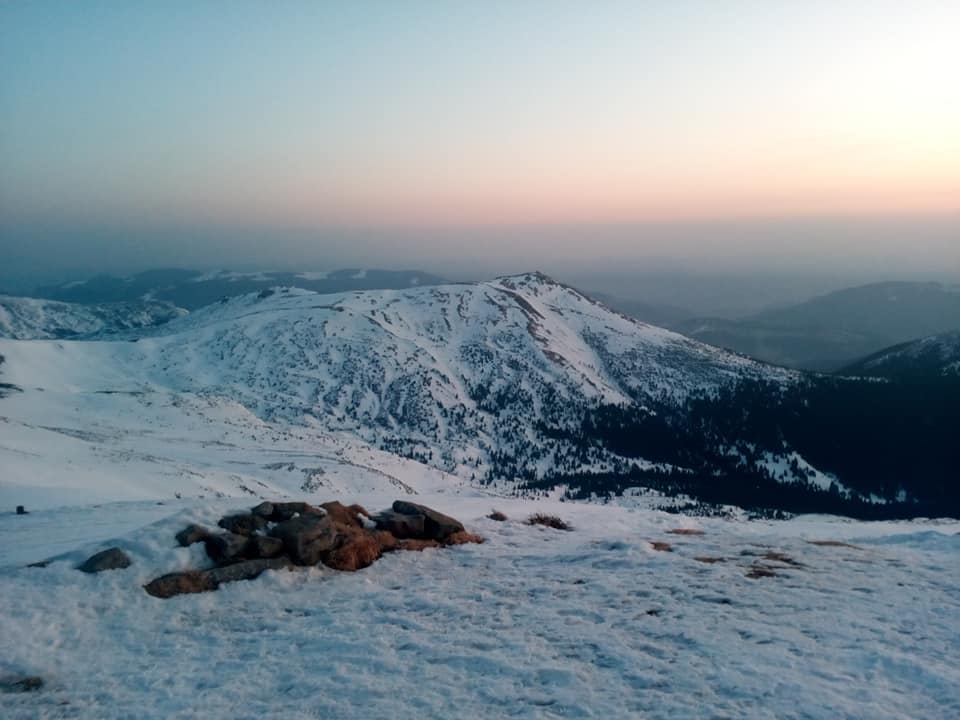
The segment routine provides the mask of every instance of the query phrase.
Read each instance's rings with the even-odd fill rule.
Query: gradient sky
[[[485,252],[507,253],[500,265],[533,263],[547,252],[573,266],[581,260],[709,262],[716,257],[767,258],[769,263],[871,260],[872,254],[920,271],[960,265],[960,2],[914,0],[587,2],[535,1],[174,2],[8,2],[0,3],[0,248],[22,273],[34,265],[93,251],[109,262],[176,264],[312,263],[406,259],[405,265],[468,264]],[[234,248],[234,263],[214,259]]]

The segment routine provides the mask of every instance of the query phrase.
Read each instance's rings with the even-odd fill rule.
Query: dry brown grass
[[[768,561],[781,563],[795,567],[804,567],[803,564],[782,552],[770,550],[766,552],[761,556]]]
[[[746,578],[755,579],[770,577],[776,577],[777,573],[770,567],[756,564],[751,566],[746,574]]]
[[[669,534],[689,536],[700,536],[705,535],[705,531],[697,529],[691,529],[681,528],[679,529],[674,529],[666,531]]]
[[[492,520],[502,522],[508,520],[507,516],[503,513],[497,510],[494,510],[486,517]]]
[[[556,516],[547,515],[542,513],[538,513],[530,516],[527,520],[527,524],[532,525],[541,525],[559,530],[569,531],[573,529],[567,522]]]
[[[725,562],[725,558],[719,557],[699,556],[695,556],[694,560],[702,563],[711,564]]]
[[[458,545],[472,543],[481,544],[484,542],[484,538],[476,534],[464,530],[459,532],[454,533],[446,537],[442,542],[443,546]]]
[[[651,541],[651,545],[654,550],[664,552],[671,552],[673,548],[671,544],[663,541]]]
[[[844,547],[858,550],[862,550],[863,548],[849,543],[833,540],[807,540],[808,544],[825,547]]]

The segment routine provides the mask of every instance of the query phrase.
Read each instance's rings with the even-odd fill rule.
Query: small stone
[[[19,515],[24,515],[29,513],[26,511],[24,506],[20,505],[16,506],[16,514]]]
[[[96,573],[108,570],[118,569],[122,569],[130,566],[131,560],[128,555],[118,548],[114,547],[98,553],[89,558],[77,568],[82,571],[88,573]]]
[[[210,535],[209,531],[201,526],[195,524],[191,524],[176,534],[176,539],[180,546],[186,547],[195,543],[205,541]]]

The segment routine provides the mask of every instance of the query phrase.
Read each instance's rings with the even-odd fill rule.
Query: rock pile
[[[315,506],[302,502],[262,503],[247,512],[225,516],[217,523],[221,531],[211,531],[196,525],[187,526],[175,537],[182,547],[203,541],[207,556],[217,565],[210,569],[172,573],[155,579],[144,587],[147,592],[156,597],[167,598],[180,594],[214,590],[222,583],[255,578],[264,571],[321,564],[338,570],[353,571],[369,566],[386,552],[398,550],[413,550],[482,541],[481,537],[467,532],[459,521],[425,506],[397,500],[390,510],[372,516],[360,505],[347,506],[335,501]]]

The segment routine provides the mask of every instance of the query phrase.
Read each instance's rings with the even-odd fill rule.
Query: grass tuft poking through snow
[[[541,513],[537,513],[530,516],[527,520],[527,524],[532,525],[540,525],[563,531],[570,531],[573,529],[571,525],[562,519],[556,516]]]

